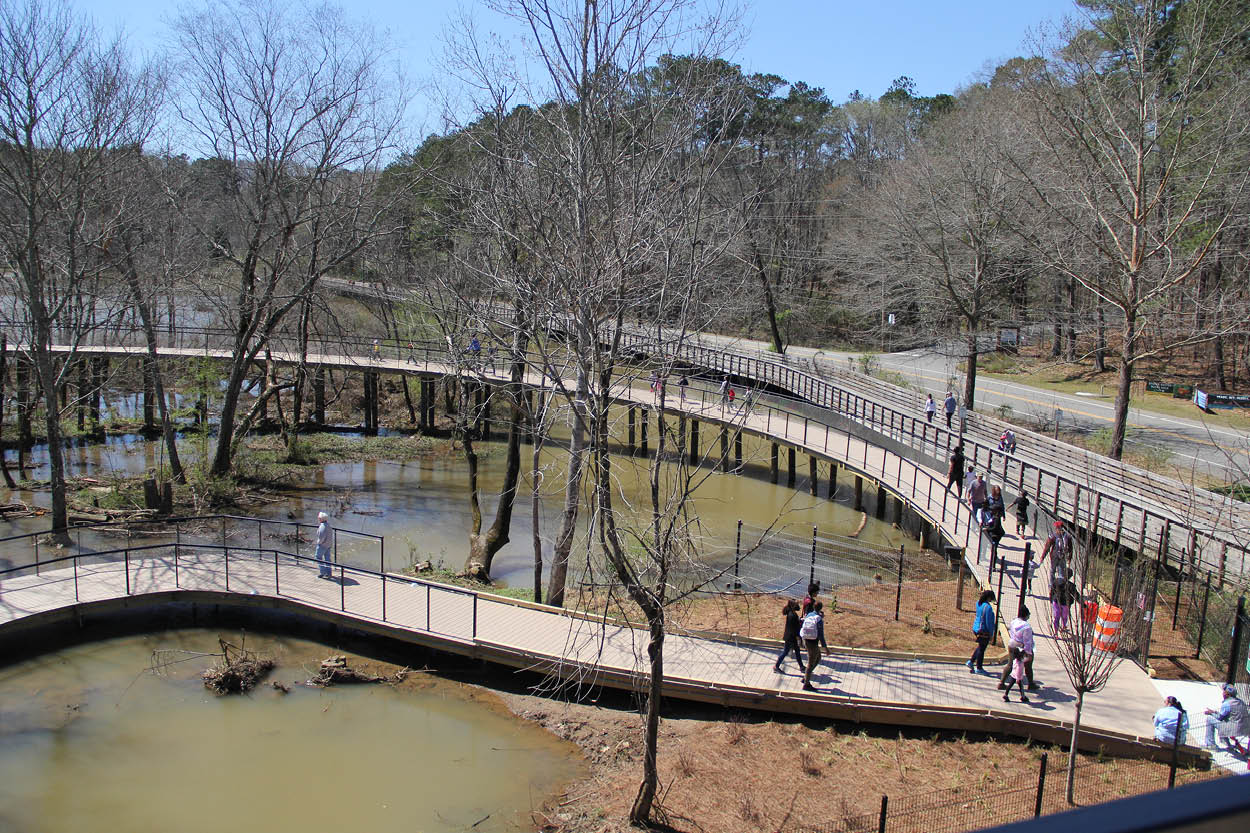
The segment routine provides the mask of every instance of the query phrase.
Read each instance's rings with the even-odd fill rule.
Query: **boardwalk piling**
[[[778,483],[779,475],[779,448],[777,443],[774,442],[770,444],[770,482],[774,484]]]
[[[814,497],[818,495],[819,478],[818,467],[818,461],[816,457],[810,455],[809,460],[809,493]]]

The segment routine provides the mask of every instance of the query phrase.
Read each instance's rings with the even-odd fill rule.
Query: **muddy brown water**
[[[340,535],[339,561],[354,566],[398,571],[415,561],[429,560],[457,570],[464,562],[470,516],[465,462],[459,454],[417,460],[334,463],[308,468],[306,478],[276,503],[249,507],[237,513],[314,524],[318,511],[330,510],[336,527],[385,537],[385,544]],[[828,467],[822,464],[820,497],[812,497],[806,490],[806,459],[799,454],[799,488],[785,487],[785,450],[780,485],[772,485],[766,477],[698,470],[690,507],[698,522],[692,527],[707,561],[718,565],[733,561],[737,521],[742,520],[748,529],[769,527],[806,541],[815,525],[822,534],[851,535],[863,524],[858,541],[895,550],[902,544],[913,550],[916,542],[890,525],[852,508],[852,479],[843,471],[836,500],[826,500]],[[162,459],[160,444],[132,436],[111,437],[107,443],[74,448],[67,454],[72,473],[92,476],[137,475],[158,465]],[[509,542],[496,557],[491,575],[506,585],[532,585],[533,555],[529,473],[531,449],[522,447],[523,478],[513,516]],[[554,443],[543,450],[540,519],[545,559],[549,558],[563,495],[566,452]],[[648,460],[614,455],[615,505],[643,523],[648,514]],[[479,443],[484,526],[492,522],[504,469],[503,443]],[[767,474],[769,444],[748,436],[743,438],[743,462],[751,472]],[[31,563],[34,549],[26,544],[0,551],[0,567]],[[1,524],[4,534],[13,535],[46,528],[46,519],[28,518]],[[48,506],[48,493],[0,490],[0,499]],[[701,439],[710,465],[719,457],[719,436],[708,424]],[[45,448],[32,449],[33,477],[47,477]],[[256,544],[254,531],[229,539],[243,545]],[[116,546],[116,541],[94,540],[88,532],[83,543],[95,546]],[[195,448],[186,442],[187,460],[194,459]],[[652,420],[651,449],[655,450],[655,426]],[[865,499],[870,507],[875,496],[866,492]],[[304,554],[311,554],[311,543],[304,542]],[[581,519],[584,531],[587,513],[583,508]],[[617,419],[617,435],[625,432]]]
[[[199,674],[215,660],[190,653],[162,654],[183,661],[151,674],[153,651],[217,652],[218,631],[184,630],[86,644],[0,669],[0,830],[4,833],[55,833],[87,830],[212,832],[227,829],[301,833],[323,830],[414,831],[533,830],[530,812],[587,771],[576,747],[509,713],[494,697],[424,673],[401,685],[363,685],[314,688],[303,685],[323,657],[340,652],[313,642],[247,633],[246,646],[274,657],[279,665],[251,695],[216,697],[203,687]],[[290,685],[289,695],[271,688],[270,679]],[[369,661],[352,658],[355,667],[370,667]]]

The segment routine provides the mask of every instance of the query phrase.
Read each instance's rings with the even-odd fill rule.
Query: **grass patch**
[[[455,586],[514,599],[526,601],[533,601],[534,596],[532,588],[502,586],[497,584],[488,584],[476,581],[447,568],[440,566],[430,570],[419,571],[411,566],[400,571],[404,574],[426,581]]]

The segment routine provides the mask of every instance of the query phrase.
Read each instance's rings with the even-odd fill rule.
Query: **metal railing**
[[[918,406],[900,404],[900,393],[884,383],[859,383],[875,387],[871,395],[856,392],[772,356],[727,351],[689,342],[674,348],[637,333],[625,333],[622,346],[638,355],[659,355],[704,370],[745,379],[783,391],[869,433],[879,443],[886,442],[915,461],[941,464],[961,439],[968,463],[996,478],[1014,494],[1025,492],[1053,515],[1094,531],[1110,542],[1162,560],[1196,554],[1200,563],[1224,576],[1244,577],[1250,547],[1238,540],[1238,529],[1250,528],[1250,507],[1236,506],[1237,502],[1062,444],[1018,428],[1019,445],[1015,454],[997,450],[995,421],[972,413],[964,435],[917,416]],[[501,364],[509,359],[506,354],[493,358],[436,342],[407,342],[382,339],[319,336],[308,339],[309,362],[316,363],[318,356],[334,356],[365,368],[382,360],[427,366],[434,363]],[[157,336],[160,348],[190,351],[233,350],[235,334],[222,328],[186,328]],[[143,332],[118,326],[93,329],[66,342],[92,346],[146,347]],[[296,335],[279,333],[270,338],[269,349],[300,355],[302,349]],[[803,422],[834,428],[807,414]],[[877,401],[889,395],[895,405]]]

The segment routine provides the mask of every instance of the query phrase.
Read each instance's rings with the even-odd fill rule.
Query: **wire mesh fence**
[[[816,824],[804,823],[787,828],[787,833],[959,833],[1023,820],[1080,806],[1095,804],[1168,788],[1171,783],[1177,785],[1229,775],[1226,771],[1177,768],[1174,774],[1169,765],[1138,761],[1112,761],[1086,760],[1079,762],[1075,770],[1072,803],[1067,801],[1066,754],[1043,754],[1034,774],[1022,778],[1020,785],[989,791],[982,790],[971,777],[968,786],[897,795],[882,795],[879,808],[872,812],[845,812],[840,817]]]
[[[937,556],[871,545],[851,538],[823,533],[815,526],[807,537],[739,522],[735,541],[707,560],[717,566],[706,568],[698,579],[711,589],[766,595],[803,597],[811,583],[818,582],[826,604],[892,620],[933,627],[925,615],[935,603],[935,593],[950,595],[940,603],[953,608],[956,598],[952,572],[946,563],[937,561]],[[935,579],[952,579],[950,585],[933,583]],[[870,592],[847,592],[860,587]]]

